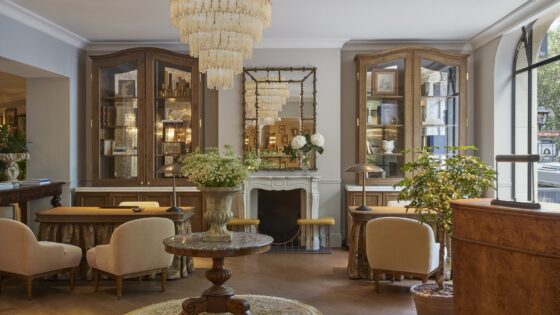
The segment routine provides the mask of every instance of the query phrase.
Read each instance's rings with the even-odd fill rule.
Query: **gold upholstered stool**
[[[318,244],[323,244],[322,238],[321,227],[325,230],[325,247],[329,253],[331,249],[330,238],[330,230],[331,226],[335,225],[335,218],[328,216],[324,217],[313,219],[298,219],[297,222],[301,229],[305,229],[305,234],[310,233],[315,234],[316,231],[320,239]]]
[[[260,224],[260,220],[259,219],[251,218],[245,218],[245,219],[234,217],[228,222],[228,226],[229,226],[237,231],[240,231],[253,232],[253,228],[251,227],[254,227],[255,234],[258,230],[258,225]]]

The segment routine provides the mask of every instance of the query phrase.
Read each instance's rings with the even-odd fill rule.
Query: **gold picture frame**
[[[398,91],[398,71],[395,69],[373,69],[373,76],[372,85],[373,83],[372,90],[374,95],[397,95]]]

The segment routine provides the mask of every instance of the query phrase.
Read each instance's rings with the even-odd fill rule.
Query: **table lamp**
[[[367,175],[368,172],[380,173],[384,171],[382,168],[376,165],[367,163],[360,163],[352,165],[345,170],[347,172],[359,173],[363,173],[362,194],[362,205],[355,209],[359,211],[371,211],[372,209],[366,205],[366,190],[365,190]]]
[[[182,212],[181,208],[177,207],[176,188],[176,182],[175,178],[177,173],[178,175],[181,171],[181,165],[179,164],[173,163],[175,164],[166,164],[159,167],[158,172],[161,173],[172,173],[173,179],[173,202],[172,207],[171,207],[165,211],[167,212]]]

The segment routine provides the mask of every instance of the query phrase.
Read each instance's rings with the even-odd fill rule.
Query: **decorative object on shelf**
[[[118,96],[123,97],[135,97],[136,95],[136,81],[134,80],[119,80],[118,83]]]
[[[392,154],[395,147],[394,140],[382,140],[381,147],[383,150],[385,154]]]
[[[230,89],[233,84],[233,75],[242,73],[243,60],[252,57],[252,40],[260,41],[263,29],[271,24],[271,0],[239,0],[235,1],[203,0],[196,1],[190,0],[171,0],[170,4],[172,25],[179,29],[181,41],[189,44],[189,55],[199,59],[201,72],[207,73],[207,83],[209,88],[216,89]]]
[[[391,125],[398,124],[399,122],[398,104],[396,103],[381,103],[379,109],[380,107],[380,121],[382,125]]]
[[[541,157],[537,154],[531,155],[498,155],[495,157],[496,163],[496,170],[497,170],[499,162],[522,163],[527,163],[529,172],[528,178],[530,190],[528,193],[528,202],[520,202],[515,200],[511,201],[507,200],[499,200],[498,179],[498,174],[496,174],[496,199],[492,200],[490,204],[501,206],[517,208],[532,209],[540,209],[541,205],[535,201],[536,198],[534,180],[535,176],[534,163],[539,162]]]
[[[250,156],[246,156],[245,160],[241,157],[235,154],[230,146],[225,146],[224,153],[221,155],[217,148],[207,149],[204,154],[198,151],[185,155],[181,160],[182,166],[182,174],[192,182],[198,185],[200,190],[204,194],[205,206],[204,219],[210,226],[209,230],[204,233],[203,237],[204,241],[231,241],[231,233],[226,226],[233,216],[231,209],[232,200],[234,195],[240,191],[240,187],[245,180],[249,175],[250,171],[255,170],[259,164],[257,160]]]
[[[310,170],[310,159],[309,155],[313,152],[317,152],[321,155],[324,151],[324,148],[323,148],[325,140],[321,134],[317,133],[312,135],[307,134],[303,135],[298,135],[293,138],[289,146],[285,146],[284,151],[287,154],[291,156],[291,160],[295,160],[297,158],[299,162],[299,166],[301,170],[306,171]]]
[[[397,95],[398,91],[398,71],[393,69],[373,69],[373,95]]]
[[[366,188],[365,190],[367,175],[369,172],[380,173],[385,172],[382,168],[376,165],[367,163],[361,163],[352,165],[345,170],[345,172],[359,173],[363,173],[362,190],[362,205],[355,209],[361,211],[371,211],[372,209],[366,205],[366,199]]]
[[[176,181],[175,179],[177,174],[180,174],[182,168],[180,164],[174,163],[172,164],[166,164],[161,166],[158,170],[159,173],[162,173],[166,174],[171,173],[173,178],[172,186],[173,190],[173,202],[171,207],[166,210],[168,212],[182,212],[182,209],[177,206],[176,185]]]
[[[432,284],[423,284],[412,286],[411,291],[415,300],[418,314],[435,314],[423,309],[428,308],[437,309],[449,304],[451,308],[448,312],[436,314],[452,314],[452,303],[448,301],[453,298],[453,291],[452,286],[443,283],[450,274],[451,260],[450,235],[452,228],[451,213],[452,209],[450,202],[457,199],[478,198],[493,186],[496,172],[476,156],[463,154],[477,149],[471,146],[460,146],[458,147],[448,147],[448,151],[456,151],[456,154],[443,159],[434,156],[429,150],[412,150],[417,156],[417,160],[404,164],[403,171],[407,174],[411,174],[395,185],[395,187],[402,187],[398,200],[410,200],[410,204],[405,207],[412,209],[420,217],[420,222],[433,224],[438,228],[439,254],[439,265],[436,280],[437,286]],[[431,303],[416,302],[417,300],[424,301],[427,297]]]
[[[7,125],[0,125],[0,161],[5,162],[1,164],[1,168],[4,172],[9,182],[19,184],[17,177],[22,173],[22,178],[25,178],[25,160],[27,160],[31,157],[27,151],[27,143],[24,134],[21,133],[16,129],[11,128]],[[20,165],[22,168],[23,172],[20,172]]]

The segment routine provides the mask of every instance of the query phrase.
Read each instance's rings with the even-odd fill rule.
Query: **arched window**
[[[551,202],[560,203],[560,18],[557,14],[553,16],[546,16],[522,28],[522,35],[517,47],[514,60],[512,125],[513,141],[512,145],[514,154],[540,154],[540,160],[537,167],[535,183],[536,187],[530,187],[528,176],[532,176],[527,165],[517,164],[513,166],[513,177],[512,198],[519,200],[526,200],[529,192],[534,188],[538,193],[538,199],[542,202]]]

